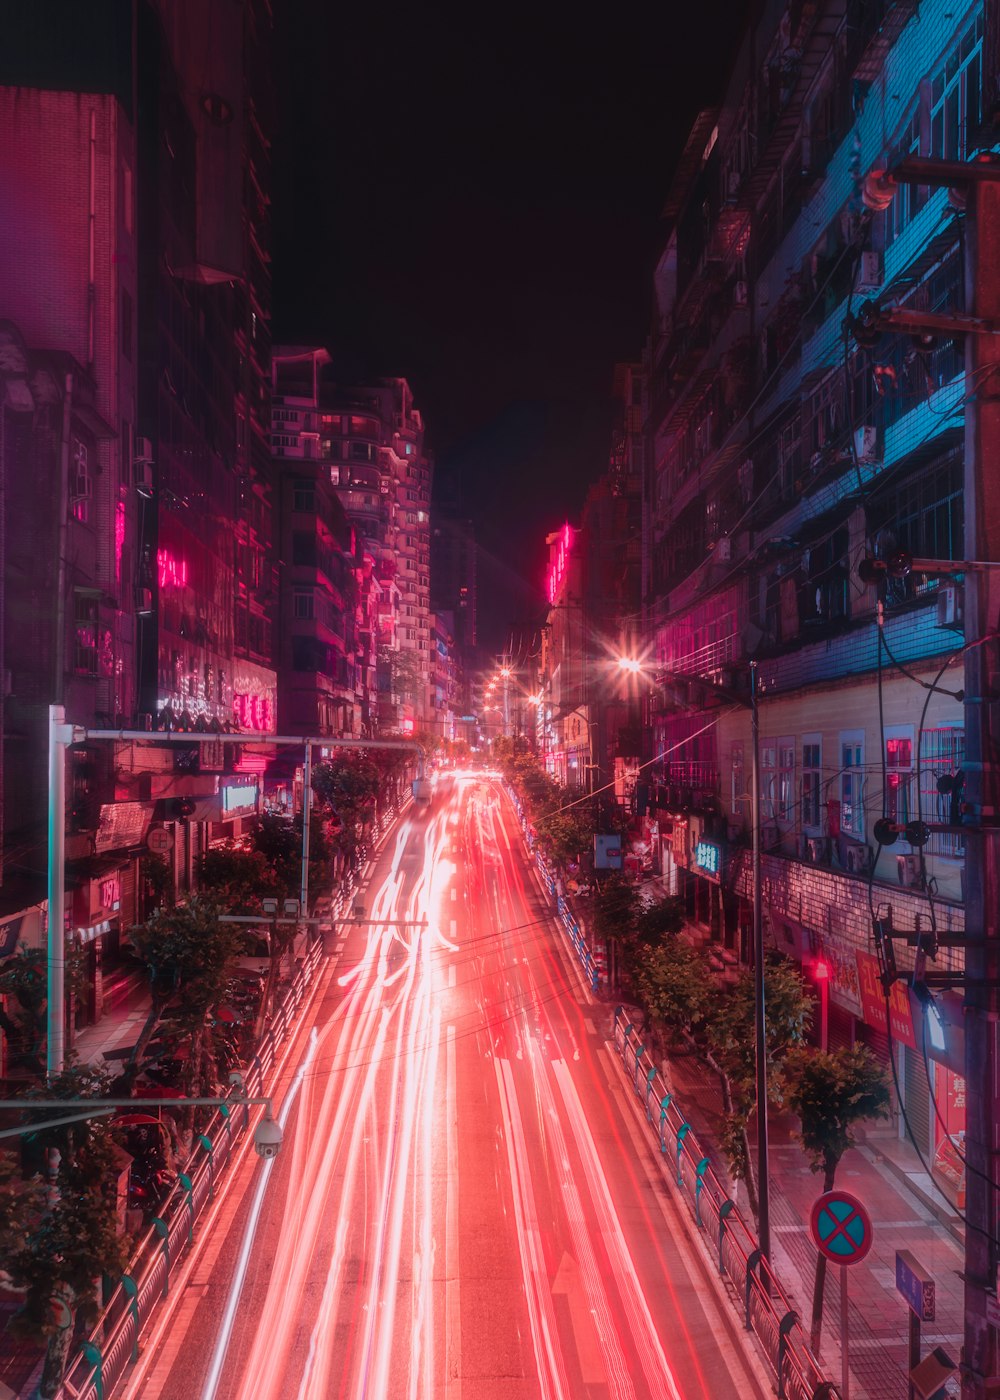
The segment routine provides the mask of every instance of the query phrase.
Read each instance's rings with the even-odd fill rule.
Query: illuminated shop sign
[[[222,806],[222,820],[229,820],[257,813],[258,788],[256,783],[242,782],[223,785],[221,790]]]
[[[550,603],[554,603],[559,591],[568,566],[573,540],[573,528],[566,524],[560,533],[554,551],[554,556],[548,570],[546,585],[547,596]]]
[[[717,880],[720,876],[722,864],[722,852],[720,847],[714,843],[704,840],[699,840],[695,846],[693,856],[693,865],[702,873]]]

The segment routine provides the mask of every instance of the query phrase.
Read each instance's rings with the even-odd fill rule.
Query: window
[[[311,620],[315,617],[314,600],[314,595],[312,591],[296,590],[293,595],[293,614],[296,619],[305,620]]]
[[[74,597],[74,671],[76,675],[96,676],[98,672],[98,605],[96,596],[77,592]]]
[[[923,821],[956,825],[960,822],[964,780],[963,770],[965,742],[964,728],[959,727],[945,727],[921,731],[920,774],[921,816]],[[932,834],[929,849],[932,853],[950,857],[961,857],[964,853],[964,834],[960,832]],[[948,779],[946,792],[939,791],[939,780]]]
[[[945,159],[964,160],[969,152],[969,136],[979,125],[981,105],[981,67],[983,19],[981,14],[968,30],[931,83],[931,155]]]
[[[92,484],[89,466],[88,447],[79,439],[73,439],[69,476],[70,511],[73,517],[82,523],[86,523],[89,517],[89,504],[92,493]]]
[[[776,819],[781,822],[788,823],[794,819],[795,795],[795,743],[793,738],[784,738],[778,741],[778,766],[775,813]]]
[[[886,817],[892,822],[904,825],[911,820],[911,796],[913,769],[914,732],[912,726],[887,727],[885,739],[886,788],[883,805]]]
[[[814,734],[803,735],[802,750],[802,809],[801,816],[802,826],[804,830],[819,832],[821,827],[822,779],[822,749],[821,736]]]
[[[293,509],[297,512],[313,512],[316,508],[315,490],[313,483],[306,481],[296,481],[293,488]]]
[[[840,735],[841,762],[840,783],[840,824],[842,832],[860,840],[864,838],[864,731],[848,731]]]
[[[746,791],[744,756],[744,748],[742,742],[733,742],[731,749],[731,796],[730,800],[731,812],[735,815],[742,815],[745,809]]]

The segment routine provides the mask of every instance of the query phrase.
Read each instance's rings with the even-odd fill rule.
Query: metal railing
[[[760,1344],[779,1400],[832,1400],[840,1394],[812,1354],[798,1314],[791,1305],[768,1261],[762,1257],[755,1235],[719,1179],[676,1098],[669,1090],[641,1041],[641,1036],[621,1006],[615,1011],[614,1042],[634,1091],[643,1104],[648,1128],[668,1162],[671,1174],[694,1222],[704,1246],[720,1276],[731,1285],[730,1296],[739,1309],[745,1329],[754,1333]]]
[[[131,1364],[138,1359],[140,1336],[159,1302],[169,1294],[172,1273],[193,1241],[196,1221],[214,1197],[216,1188],[251,1120],[248,1105],[224,1103],[214,1112],[207,1125],[195,1135],[192,1152],[166,1197],[159,1217],[154,1217],[139,1240],[128,1267],[66,1373],[62,1388],[63,1400],[109,1400]],[[243,1088],[232,1090],[237,1097],[256,1097],[264,1094],[266,1078],[302,1004],[323,955],[322,939],[313,939],[272,1022],[243,1072]],[[347,917],[357,882],[354,872],[338,889],[330,905],[330,922]],[[410,805],[407,797],[397,811],[389,811],[378,824],[373,843],[376,851],[398,816]]]

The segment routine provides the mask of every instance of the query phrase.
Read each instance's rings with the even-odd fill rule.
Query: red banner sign
[[[887,1020],[885,997],[881,981],[878,961],[875,955],[857,952],[857,961],[861,1000],[866,1024],[884,1032],[891,1031],[892,1038],[913,1049],[917,1048],[907,988],[902,982],[896,981],[891,986],[889,994],[889,1015]]]

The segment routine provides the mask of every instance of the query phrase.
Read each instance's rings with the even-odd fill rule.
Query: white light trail
[[[264,1160],[260,1171],[252,1205],[220,1329],[217,1337],[209,1372],[202,1394],[202,1400],[214,1400],[229,1343],[262,1205],[272,1170],[277,1159],[272,1157]],[[298,1094],[305,1073],[315,1054],[317,1043],[315,1028],[310,1036],[308,1051],[298,1069],[278,1116],[279,1125],[284,1129],[292,1107]]]

